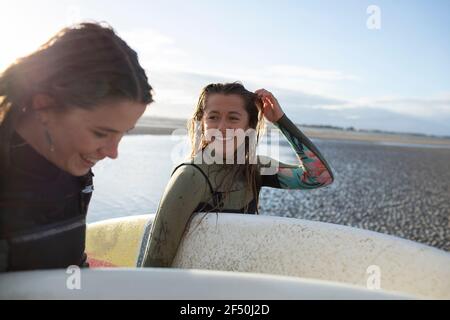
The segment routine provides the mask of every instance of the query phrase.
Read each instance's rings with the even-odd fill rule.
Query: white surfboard
[[[118,269],[84,269],[76,273],[67,274],[65,270],[22,272],[7,274],[0,274],[0,299],[73,299],[94,300],[101,299],[140,300],[144,299],[161,300],[285,300],[318,299],[406,299],[413,298],[406,295],[387,293],[383,291],[369,290],[353,286],[291,277],[246,273],[202,270],[164,269],[155,268],[139,269]]]
[[[223,213],[198,214],[194,216],[185,234],[173,263],[174,268],[216,270],[290,276],[355,285],[363,288],[380,289],[390,292],[398,292],[424,298],[450,298],[450,253],[418,243],[383,234],[355,228],[326,223],[290,218]],[[99,261],[106,261],[112,265],[127,267],[133,266],[142,258],[141,241],[146,242],[148,237],[154,215],[121,218],[89,225],[87,244],[88,254]]]
[[[142,249],[148,238],[154,215],[135,216],[103,221],[88,225],[86,248],[92,267],[117,267],[105,270],[82,270],[86,291],[82,292],[68,292],[62,284],[68,276],[63,270],[0,275],[0,297],[23,296],[27,298],[52,298],[56,292],[66,298],[105,298],[218,299],[272,299],[277,292],[279,299],[302,299],[306,298],[329,299],[384,299],[413,297],[417,298],[450,299],[450,253],[414,242],[374,232],[332,224],[288,218],[221,213],[199,214],[194,216],[183,238],[171,269],[132,269],[142,257]],[[35,286],[46,287],[50,290],[34,290]],[[6,283],[9,291],[5,291],[1,283]],[[167,289],[168,283],[173,287],[177,290]],[[274,289],[264,291],[266,286]],[[149,288],[147,282],[154,283]]]

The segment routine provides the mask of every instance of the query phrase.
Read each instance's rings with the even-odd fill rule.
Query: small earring
[[[54,152],[55,149],[54,148],[53,141],[51,137],[49,132],[48,131],[46,127],[45,132],[45,134],[47,142],[48,143],[50,147],[50,151],[53,152]]]

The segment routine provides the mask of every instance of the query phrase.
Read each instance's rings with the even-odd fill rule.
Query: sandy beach
[[[345,141],[319,140],[316,145],[330,164],[335,174],[335,181],[331,186],[312,190],[284,190],[263,188],[260,195],[261,214],[279,215],[351,226],[392,235],[426,244],[445,250],[450,251],[450,148],[399,147],[399,146],[356,143]]]

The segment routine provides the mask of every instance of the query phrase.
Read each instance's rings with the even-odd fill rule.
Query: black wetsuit
[[[75,177],[58,168],[38,153],[17,134],[14,134],[11,145],[10,165],[7,169],[0,172],[0,271],[11,271],[41,269],[65,268],[71,265],[87,266],[85,250],[86,215],[93,188],[92,181],[93,172],[81,177]]]

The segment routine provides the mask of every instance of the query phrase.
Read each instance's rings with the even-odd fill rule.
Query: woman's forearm
[[[299,162],[299,166],[296,168],[280,166],[278,177],[281,187],[292,189],[311,189],[325,186],[331,184],[334,179],[332,171],[327,162],[315,145],[310,141],[286,115],[283,115],[274,125],[282,132],[298,156]]]

